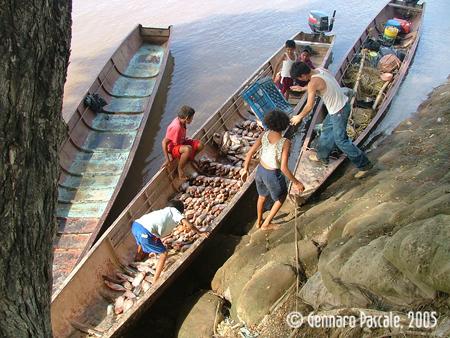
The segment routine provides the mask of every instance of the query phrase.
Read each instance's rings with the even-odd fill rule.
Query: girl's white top
[[[283,146],[286,140],[287,139],[283,137],[274,144],[271,144],[268,138],[269,132],[270,131],[266,131],[263,135],[261,140],[262,144],[260,160],[267,166],[268,166],[272,169],[280,169],[281,163],[281,158]]]
[[[312,75],[312,78],[317,77],[322,79],[326,83],[326,88],[324,92],[320,94],[320,95],[324,102],[329,114],[331,115],[336,113],[344,107],[348,99],[343,90],[332,74],[325,70],[318,68],[315,69],[320,73],[318,74]]]

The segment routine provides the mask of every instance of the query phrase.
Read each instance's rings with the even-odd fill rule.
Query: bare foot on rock
[[[260,229],[264,231],[272,230],[276,230],[280,228],[280,225],[278,224],[271,223],[266,225],[263,224]]]

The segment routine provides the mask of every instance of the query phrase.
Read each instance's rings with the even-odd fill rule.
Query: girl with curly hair
[[[285,176],[293,183],[298,191],[304,191],[304,186],[292,173],[288,167],[288,161],[291,143],[290,141],[282,136],[282,132],[289,126],[290,121],[288,115],[281,111],[275,110],[268,113],[264,119],[264,123],[269,130],[265,131],[258,139],[249,151],[246,157],[243,168],[241,171],[241,177],[244,182],[247,179],[250,160],[261,146],[261,155],[259,164],[257,168],[255,180],[258,193],[257,210],[257,226],[264,230],[270,230],[277,229],[279,225],[271,223],[287,197],[287,186]],[[265,201],[270,195],[274,203],[266,219],[263,221],[263,210]]]

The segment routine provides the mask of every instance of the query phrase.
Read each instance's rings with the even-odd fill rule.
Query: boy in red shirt
[[[162,141],[162,146],[166,161],[163,166],[167,165],[175,158],[179,158],[178,169],[178,175],[181,180],[186,180],[187,178],[184,172],[184,168],[188,160],[193,161],[196,154],[203,149],[203,145],[200,140],[190,139],[186,138],[186,126],[192,122],[195,111],[194,109],[188,106],[182,106],[177,116],[170,124],[167,129],[165,138]]]

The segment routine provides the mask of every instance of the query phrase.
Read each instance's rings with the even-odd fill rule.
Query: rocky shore
[[[355,169],[347,164],[316,201],[298,210],[286,202],[277,221],[282,224],[280,230],[264,233],[253,228],[243,237],[224,234],[215,243],[217,252],[230,251],[234,252],[214,274],[208,290],[197,293],[185,303],[177,325],[177,337],[256,337],[344,337],[427,336],[446,337],[450,335],[450,91],[450,81],[433,91],[414,117],[402,123],[393,133],[368,153],[375,166],[372,174],[361,180],[352,179]],[[288,326],[286,319],[288,312],[297,311],[306,317],[310,313],[359,317],[360,310],[375,317],[394,313],[400,319],[403,327],[378,328],[359,325],[353,328],[312,328],[305,324],[295,330]],[[416,318],[434,310],[438,325],[433,326],[433,319]],[[235,221],[232,227],[239,228],[246,226]],[[253,201],[248,201],[247,206],[253,205]]]

